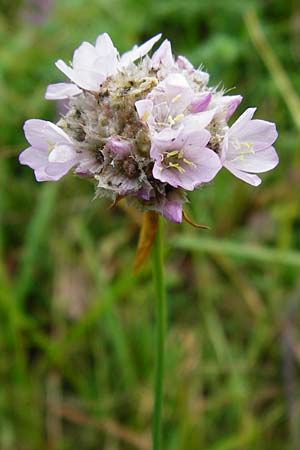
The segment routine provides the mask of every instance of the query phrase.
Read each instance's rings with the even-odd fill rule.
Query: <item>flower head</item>
[[[272,145],[277,136],[275,125],[261,120],[251,120],[255,109],[249,109],[229,128],[228,121],[242,100],[241,95],[224,95],[223,91],[208,85],[210,74],[195,66],[183,56],[173,57],[170,41],[166,40],[149,56],[148,54],[162,35],[156,36],[120,56],[109,35],[103,32],[96,40],[95,45],[84,41],[74,52],[71,66],[59,59],[55,64],[69,79],[70,83],[59,83],[47,86],[46,99],[69,99],[66,112],[55,126],[51,122],[33,119],[26,122],[24,128],[26,138],[31,146],[21,153],[20,162],[32,168],[38,181],[56,181],[73,168],[78,176],[95,179],[97,195],[109,196],[114,200],[125,197],[144,211],[155,210],[174,222],[181,222],[183,215],[183,204],[187,200],[185,192],[211,182],[223,166],[244,181],[256,185],[261,181],[255,174],[269,170],[277,165],[278,157]]]

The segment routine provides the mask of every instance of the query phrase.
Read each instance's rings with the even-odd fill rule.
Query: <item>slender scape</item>
[[[158,227],[153,249],[153,270],[156,294],[156,338],[155,355],[156,359],[155,370],[154,401],[153,424],[153,450],[160,450],[162,438],[161,428],[163,393],[164,365],[165,347],[165,341],[167,318],[165,282],[163,263],[163,226],[162,217],[159,215],[158,222]]]

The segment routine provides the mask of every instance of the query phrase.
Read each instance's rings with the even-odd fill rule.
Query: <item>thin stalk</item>
[[[166,301],[165,282],[163,260],[163,225],[161,215],[158,218],[158,227],[153,248],[153,271],[156,293],[156,331],[155,360],[156,358],[155,371],[154,398],[153,425],[153,450],[161,450],[162,432],[162,423],[163,386],[164,372],[165,346],[165,342],[167,315]]]

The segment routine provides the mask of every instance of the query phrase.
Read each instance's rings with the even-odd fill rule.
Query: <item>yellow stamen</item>
[[[174,150],[172,151],[167,153],[166,156],[168,158],[173,157],[171,156],[175,156],[179,154],[179,151],[178,150]]]
[[[174,120],[175,122],[183,118],[184,118],[184,114],[180,113],[182,114],[178,114],[178,115],[174,117]]]
[[[197,167],[194,163],[184,158],[183,159],[183,160],[186,164],[195,168]]]
[[[180,173],[184,173],[185,171],[185,169],[180,166],[179,163],[175,163],[169,162],[168,166],[172,168],[173,168],[177,169]]]
[[[176,103],[181,97],[183,95],[179,94],[178,95],[174,97],[171,101],[172,103]]]
[[[142,121],[146,121],[148,118],[150,114],[149,110],[148,112],[147,110],[142,116]]]
[[[45,141],[48,146],[48,150],[49,154],[55,147],[55,144],[51,141],[49,140],[47,140]]]

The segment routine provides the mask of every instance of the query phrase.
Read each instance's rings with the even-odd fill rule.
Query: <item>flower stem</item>
[[[153,248],[153,270],[156,293],[156,332],[155,359],[156,357],[155,372],[154,399],[153,424],[153,445],[152,450],[161,450],[161,422],[162,414],[163,392],[164,365],[165,343],[167,316],[166,300],[165,283],[163,261],[163,227],[162,218],[159,214],[158,221],[158,227]]]

